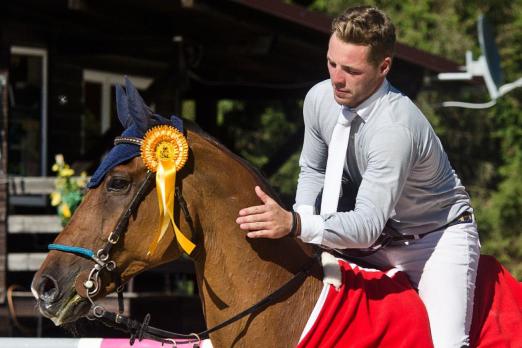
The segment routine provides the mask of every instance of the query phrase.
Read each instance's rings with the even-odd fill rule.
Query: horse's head
[[[86,314],[91,306],[91,301],[115,290],[120,282],[124,283],[137,273],[177,258],[183,251],[169,218],[160,219],[158,205],[159,199],[154,188],[155,174],[149,171],[140,156],[140,145],[132,143],[138,138],[142,138],[147,130],[158,125],[172,125],[180,120],[176,118],[170,120],[154,114],[145,104],[132,84],[127,80],[125,91],[117,86],[117,98],[118,116],[125,129],[120,141],[105,158],[89,183],[89,189],[70,222],[58,236],[50,248],[50,252],[33,280],[32,290],[39,303],[40,311],[58,325],[73,321]],[[176,207],[173,218],[190,244],[193,226],[179,218],[179,207]],[[160,224],[167,227],[160,239]],[[184,170],[189,173],[190,166]]]

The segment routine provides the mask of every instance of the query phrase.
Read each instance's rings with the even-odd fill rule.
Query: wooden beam
[[[8,178],[9,186],[9,193],[12,195],[29,195],[50,194],[54,189],[54,177],[37,177],[11,176]]]
[[[12,234],[29,233],[59,233],[63,228],[61,224],[60,219],[57,215],[8,215],[8,233]]]
[[[55,177],[43,177],[21,176],[9,176],[8,179],[9,187],[9,191],[10,195],[48,195],[54,191],[54,183],[56,179]],[[81,177],[75,176],[71,177],[72,180],[77,180]]]
[[[40,267],[46,257],[48,253],[9,253],[7,256],[7,271],[37,271]]]

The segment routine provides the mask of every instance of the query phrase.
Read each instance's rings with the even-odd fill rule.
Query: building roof
[[[231,0],[242,5],[284,20],[291,22],[327,35],[330,34],[331,17],[322,13],[310,11],[300,6],[286,3],[279,0]],[[396,46],[396,57],[418,65],[435,72],[457,71],[459,67],[456,62],[434,54],[421,50],[415,48],[411,46],[398,42]]]
[[[116,0],[103,2],[88,0],[54,1],[21,0],[7,3],[7,11],[0,15],[3,24],[1,30],[15,34],[8,39],[11,44],[20,45],[37,40],[43,46],[53,50],[52,55],[66,60],[70,64],[92,69],[153,77],[158,91],[173,83],[189,95],[212,91],[215,98],[266,95],[279,96],[283,93],[303,96],[310,86],[327,77],[325,58],[331,18],[323,14],[310,11],[301,6],[289,4],[279,0]],[[425,74],[459,70],[456,63],[439,56],[399,43],[396,50],[396,59],[390,75],[392,82],[412,97],[422,85],[420,81]]]

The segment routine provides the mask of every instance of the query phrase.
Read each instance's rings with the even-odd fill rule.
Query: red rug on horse
[[[387,272],[363,268],[343,260],[338,261],[342,275],[342,283],[338,289],[332,284],[326,285],[297,348],[330,347],[432,347],[428,318],[423,304],[416,292],[411,286],[405,274],[393,269]],[[504,267],[492,257],[483,255],[480,260],[475,297],[474,315],[470,335],[472,347],[489,348],[506,347],[522,347],[522,284],[515,280]]]

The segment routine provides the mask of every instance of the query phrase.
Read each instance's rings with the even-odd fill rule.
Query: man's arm
[[[308,93],[305,99],[303,109],[303,116],[305,127],[304,139],[303,146],[299,162],[300,170],[296,193],[296,202],[293,208],[302,214],[313,214],[313,208],[317,197],[324,184],[324,178],[328,151],[328,147],[320,134],[319,125],[319,111],[317,89],[315,88]]]
[[[402,126],[386,127],[386,129],[372,140],[368,154],[368,164],[358,191],[355,207],[353,211],[328,214],[317,216],[302,216],[302,224],[301,239],[306,242],[319,244],[334,248],[365,248],[371,246],[379,236],[391,215],[401,195],[415,157],[413,140],[409,130]]]
[[[353,211],[319,215],[311,215],[301,214],[301,227],[300,238],[305,242],[341,249],[348,248],[366,248],[372,245],[379,236],[392,213],[402,193],[405,183],[415,159],[413,139],[408,129],[400,126],[386,128],[385,133],[374,138],[368,154],[368,165],[358,191],[355,208]],[[259,206],[246,208],[240,211],[237,221],[241,229],[249,231],[248,238],[280,238],[286,236],[290,232],[292,224],[292,214],[282,208],[273,200],[266,196],[260,189],[256,188],[256,192],[264,204]]]

